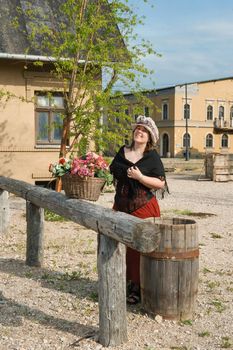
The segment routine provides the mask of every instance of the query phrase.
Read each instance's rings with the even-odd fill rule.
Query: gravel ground
[[[10,196],[11,216],[10,231],[1,237],[0,270],[0,350],[34,350],[77,349],[88,350],[107,349],[98,344],[98,317],[96,251],[96,233],[71,222],[46,222],[44,268],[32,268],[25,265],[25,244],[26,238],[25,201],[12,195]],[[195,314],[192,320],[184,322],[164,320],[158,317],[153,319],[144,313],[140,305],[128,307],[127,317],[128,327],[128,342],[120,347],[110,349],[127,350],[139,349],[144,350],[210,350],[226,348],[233,348],[233,239],[233,182],[219,183],[203,180],[197,182],[198,174],[167,174],[171,194],[159,202],[163,216],[193,218],[198,224],[200,251],[199,289]],[[113,200],[113,193],[106,193],[100,197],[98,204],[111,208]],[[215,214],[210,216],[204,214]]]

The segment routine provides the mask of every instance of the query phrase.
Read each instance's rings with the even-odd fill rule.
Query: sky
[[[157,52],[162,55],[161,57],[149,56],[144,59],[144,64],[149,68],[155,71],[152,77],[152,81],[142,78],[142,86],[146,89],[161,88],[185,83],[222,78],[226,77],[233,76],[233,0],[148,0],[155,6],[152,8],[144,3],[143,0],[128,0],[135,9],[138,14],[146,16],[145,17],[143,26],[137,26],[136,31],[140,38],[144,38],[150,41]]]

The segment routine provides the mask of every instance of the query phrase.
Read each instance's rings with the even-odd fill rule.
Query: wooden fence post
[[[117,346],[127,341],[126,305],[126,274],[125,251],[125,245],[116,241],[113,239],[102,234],[99,234],[98,241],[98,259],[99,291],[99,342],[104,346]]]
[[[8,199],[9,195],[7,191],[5,190],[0,189],[0,234],[2,234],[6,233],[8,228],[9,222],[9,201]]]
[[[27,231],[26,257],[26,264],[30,266],[34,266],[41,267],[43,263],[44,241],[44,209],[39,207],[35,205],[29,201],[27,201],[26,204]]]

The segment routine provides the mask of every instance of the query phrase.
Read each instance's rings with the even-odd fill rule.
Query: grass
[[[201,337],[205,337],[210,336],[210,332],[208,331],[205,331],[198,333],[198,336]]]
[[[180,323],[184,325],[189,325],[190,327],[193,323],[193,321],[189,319],[185,320],[184,320],[180,322]]]
[[[44,212],[45,220],[45,221],[56,222],[60,222],[69,221],[69,220],[51,211],[47,209],[46,208]]]
[[[186,209],[184,210],[172,209],[174,210],[170,210],[175,214],[179,215],[183,215],[192,216],[194,213],[191,211]]]
[[[61,275],[59,279],[65,281],[79,280],[82,276],[82,275],[81,271],[73,271],[71,272],[67,272]]]
[[[203,268],[203,270],[202,270],[204,274],[211,273],[212,271],[207,268]]]
[[[225,336],[226,337],[222,337],[221,348],[232,348],[233,346],[233,344],[230,338]]]
[[[98,293],[94,291],[92,292],[91,292],[89,296],[90,298],[93,302],[98,302]]]
[[[215,306],[216,311],[220,313],[221,313],[226,309],[226,305],[225,307],[224,305],[220,300],[216,299],[214,300],[212,300],[211,305]]]
[[[177,215],[192,216],[201,218],[205,218],[211,216],[215,216],[215,214],[210,213],[198,212],[194,212],[190,210],[186,209],[169,209],[171,210],[167,210],[167,212],[172,212]]]
[[[209,289],[213,290],[215,288],[220,286],[220,282],[216,281],[217,282],[211,281],[207,281],[207,285]]]
[[[213,232],[210,233],[210,234],[212,238],[216,239],[220,239],[223,238],[220,234]]]

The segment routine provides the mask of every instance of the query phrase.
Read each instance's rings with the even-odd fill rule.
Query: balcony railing
[[[227,120],[215,118],[214,123],[214,128],[216,129],[233,130],[233,119]]]

